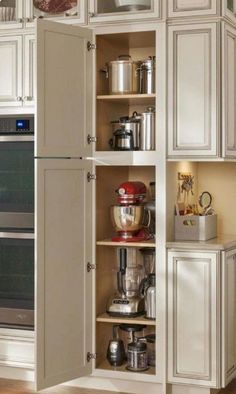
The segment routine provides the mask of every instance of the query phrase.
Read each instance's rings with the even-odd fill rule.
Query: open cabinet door
[[[90,160],[70,159],[36,159],[36,188],[37,192],[36,203],[36,355],[36,374],[37,390],[52,386],[91,373],[91,362],[87,362],[87,353],[92,351],[92,273],[87,271],[87,263],[92,263],[92,190],[94,182],[88,180],[88,173],[92,171],[92,164]]]
[[[92,50],[93,33],[91,29],[74,26],[70,26],[60,23],[49,21],[39,19],[37,23],[37,110],[36,153],[36,157],[91,157],[92,151],[91,144],[88,143],[88,135],[92,134],[93,127],[92,110],[92,90],[94,85],[93,78],[94,50]]]

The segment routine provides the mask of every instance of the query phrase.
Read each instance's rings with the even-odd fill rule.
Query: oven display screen
[[[16,130],[19,131],[23,130],[25,131],[29,131],[30,129],[29,120],[21,119],[20,120],[16,120]]]

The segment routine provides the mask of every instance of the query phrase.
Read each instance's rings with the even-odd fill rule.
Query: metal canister
[[[149,282],[149,285],[146,291],[146,296],[145,294],[146,302],[146,318],[148,319],[155,320],[156,318],[156,295],[155,278],[156,278],[154,273],[151,273],[148,278]]]
[[[133,342],[129,344],[128,343],[127,362],[127,369],[131,371],[138,372],[144,371],[148,369],[147,344],[143,342]]]
[[[106,75],[109,81],[109,94],[131,94],[140,93],[140,61],[133,61],[129,55],[120,55],[116,61],[110,61],[107,65],[107,70]]]
[[[149,56],[149,58],[143,61],[140,66],[140,83],[141,93],[150,94],[155,93],[155,76],[156,60],[155,56]]]
[[[155,107],[147,107],[146,111],[145,112],[141,114],[141,120],[140,139],[140,150],[155,150]]]

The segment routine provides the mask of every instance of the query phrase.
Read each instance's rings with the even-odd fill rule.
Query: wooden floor
[[[28,383],[19,381],[3,379],[0,379],[0,394],[35,394],[32,383]],[[70,387],[60,386],[55,387],[41,392],[43,394],[103,394],[101,393],[108,394],[114,394],[114,392],[107,391],[95,390],[82,389]],[[236,380],[231,383],[228,387],[220,392],[220,394],[236,394]],[[125,394],[124,392],[119,394]]]

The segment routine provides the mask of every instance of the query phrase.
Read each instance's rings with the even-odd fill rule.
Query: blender
[[[144,305],[144,299],[140,292],[140,284],[143,278],[143,267],[139,264],[137,264],[136,253],[135,248],[118,248],[119,271],[117,273],[117,292],[109,298],[106,309],[108,314],[112,316],[120,316],[133,317],[138,316],[144,314],[145,310]]]

